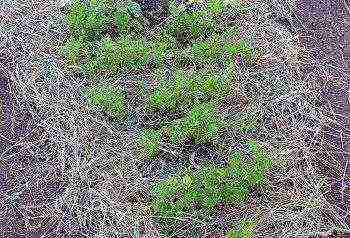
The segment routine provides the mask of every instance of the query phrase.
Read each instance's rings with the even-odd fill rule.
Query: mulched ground
[[[300,21],[295,20],[292,24],[300,36],[300,43],[310,51],[311,58],[315,65],[306,65],[303,71],[305,81],[317,81],[322,86],[322,93],[317,95],[320,102],[319,108],[322,113],[332,119],[315,140],[324,141],[316,147],[318,158],[329,158],[326,163],[322,161],[315,161],[321,174],[329,178],[330,189],[324,195],[328,201],[338,207],[338,212],[342,214],[345,221],[350,228],[350,139],[350,111],[349,98],[350,78],[342,68],[346,65],[342,60],[342,50],[341,37],[343,29],[342,23],[343,7],[340,3],[341,1],[298,0],[295,15]],[[50,162],[35,155],[47,153],[50,149],[50,143],[45,137],[44,129],[36,126],[30,112],[15,103],[14,96],[10,92],[11,87],[10,76],[13,69],[13,58],[9,52],[0,52],[0,120],[0,152],[3,156],[0,163],[0,201],[7,201],[0,204],[0,225],[2,229],[0,237],[38,237],[39,234],[49,230],[56,226],[51,220],[40,221],[33,218],[52,211],[44,206],[40,209],[23,209],[22,206],[35,207],[54,200],[64,191],[64,181],[59,181],[59,172]],[[27,143],[36,143],[38,150],[35,154],[24,145],[14,147],[10,149],[20,139]],[[332,167],[333,159],[341,165],[340,169]],[[33,177],[32,183],[28,183],[27,177]],[[35,228],[39,225],[40,229]]]
[[[318,107],[322,114],[330,119],[328,124],[315,139],[321,141],[317,149],[316,158],[326,158],[322,161],[316,161],[319,172],[329,178],[329,190],[324,196],[330,203],[342,209],[344,220],[350,228],[350,157],[349,153],[350,137],[350,104],[349,99],[350,81],[350,77],[345,70],[345,63],[343,57],[343,35],[345,30],[344,25],[345,7],[343,1],[338,1],[298,0],[295,15],[300,20],[299,25],[295,24],[298,29],[301,44],[310,51],[311,61],[315,63],[307,65],[303,70],[303,76],[305,81],[310,82],[317,82],[321,87],[321,92],[318,99],[320,103]],[[340,168],[334,168],[334,160],[340,164]]]

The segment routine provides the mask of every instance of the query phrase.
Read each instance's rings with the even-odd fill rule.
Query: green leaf
[[[209,10],[214,14],[219,14],[223,12],[224,8],[224,4],[223,0],[210,0],[210,1],[208,5]]]
[[[129,1],[128,6],[128,10],[133,14],[136,16],[142,15],[141,14],[141,7],[138,3],[133,1]]]

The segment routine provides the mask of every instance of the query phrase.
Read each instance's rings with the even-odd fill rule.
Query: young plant
[[[161,137],[162,133],[161,130],[145,129],[147,130],[142,131],[142,132],[137,141],[138,144],[142,155],[149,159],[154,159],[158,153],[159,152]]]
[[[131,19],[130,13],[128,12],[126,8],[116,8],[112,13],[113,21],[114,19],[114,24],[116,25],[118,33],[121,34],[125,34],[129,33],[129,29],[130,31],[129,27],[128,29]]]
[[[226,43],[224,47],[225,47],[226,51],[228,54],[230,59],[234,59],[235,58],[237,54],[239,54],[243,57],[249,62],[250,62],[253,56],[253,50],[245,40],[242,40],[238,43],[231,43],[233,42]]]
[[[189,106],[198,103],[212,100],[213,101],[220,101],[230,91],[232,79],[228,77],[220,77],[216,71],[208,69],[196,72],[191,75],[182,70],[174,70],[174,81],[160,80],[161,82],[154,92],[151,93],[149,100],[149,107],[155,109],[171,110],[173,111],[177,110],[182,111],[188,110]]]
[[[89,104],[100,108],[108,113],[115,118],[121,120],[125,119],[126,115],[125,97],[125,93],[118,87],[102,85],[97,85],[99,86],[94,86],[87,89],[84,94],[87,98]]]
[[[216,63],[220,61],[222,57],[224,50],[222,41],[218,35],[214,34],[207,40],[196,42],[191,46],[192,56],[195,61],[202,63]]]
[[[245,133],[251,130],[256,129],[257,129],[259,125],[258,124],[258,118],[254,117],[246,116],[238,121],[238,127],[241,132]]]
[[[69,12],[67,16],[68,24],[70,31],[74,36],[78,36],[82,37],[87,40],[92,40],[100,38],[103,35],[101,35],[110,19],[105,15],[102,9],[94,5],[84,5],[80,0],[75,0],[71,6]]]
[[[193,109],[182,118],[178,120],[173,122],[167,129],[169,136],[171,142],[175,144],[181,144],[188,138],[194,139],[195,143],[203,143],[208,142],[213,140],[217,137],[220,130],[223,126],[223,123],[218,115],[216,106],[212,103],[204,103],[195,105]]]
[[[210,35],[215,31],[215,27],[217,24],[214,18],[208,15],[206,11],[202,10],[196,11],[184,11],[175,16],[173,20],[166,26],[167,33],[175,37],[176,37],[177,41],[182,45],[188,45],[192,40],[196,39],[201,36],[204,37]]]
[[[227,42],[231,41],[232,39],[233,38],[238,36],[239,34],[239,29],[237,25],[233,25],[235,26],[230,26],[225,29],[222,35],[224,41]]]
[[[270,157],[266,151],[259,145],[253,140],[249,140],[247,144],[248,144],[252,152],[255,159],[255,163],[250,172],[248,180],[252,186],[259,186],[263,185],[266,181],[266,173],[268,169],[272,166],[272,161]]]
[[[134,39],[129,36],[123,36],[114,41],[109,37],[105,37],[101,40],[99,48],[97,52],[97,56],[90,62],[84,66],[87,72],[95,72],[105,71],[113,73],[117,73],[124,69],[132,70],[136,70],[141,69],[147,64],[149,60],[150,50],[146,42],[142,39]]]
[[[131,35],[135,37],[139,37],[139,36],[144,34],[145,28],[145,20],[143,16],[141,14],[141,8],[139,4],[135,2],[131,1],[127,2],[125,2],[125,4],[120,6],[116,6],[112,11],[111,16],[112,14],[112,20],[117,29],[116,28],[118,36],[127,35]]]
[[[154,92],[150,95],[149,100],[148,107],[152,110],[160,109],[163,110],[169,110],[173,111],[175,110],[178,103],[178,99],[177,99],[173,90],[173,87],[169,86],[168,83],[162,82],[157,87]]]
[[[251,46],[249,45],[247,41],[243,40],[242,39],[239,43],[239,50],[240,52],[247,61],[251,61],[253,54],[253,50]]]
[[[251,186],[256,185],[255,183],[250,183],[251,174],[250,165],[244,162],[240,153],[236,152],[231,158],[227,167],[217,165],[213,163],[209,163],[194,171],[190,169],[188,169],[181,173],[166,180],[154,183],[151,189],[152,203],[153,210],[158,214],[165,216],[180,217],[185,213],[193,212],[194,210],[203,209],[210,213],[214,212],[216,206],[220,203],[228,205],[237,205],[242,202],[248,197]],[[252,229],[251,223],[246,223],[240,230],[230,232],[228,237],[237,237],[236,235],[243,235],[238,237],[248,237]],[[261,165],[259,157],[265,157],[265,152],[258,148],[259,152],[255,151],[256,142],[250,141],[249,143],[253,145],[256,157],[256,163],[260,165],[259,169],[265,174],[266,170]]]
[[[210,0],[208,6],[209,11],[213,14],[219,14],[223,12],[224,10],[224,0]]]
[[[81,36],[77,38],[72,36],[70,37],[69,37],[65,44],[60,48],[60,54],[65,58],[66,62],[70,65],[76,65],[81,59],[83,57],[88,55],[88,45]]]
[[[152,40],[152,49],[153,57],[155,60],[156,67],[163,67],[165,62],[166,57],[168,52],[174,49],[176,44],[176,39],[170,35],[169,35],[164,31],[160,31]]]
[[[256,221],[244,220],[246,221],[243,221],[238,230],[234,229],[233,229],[228,232],[225,237],[226,238],[251,238],[253,234],[255,226],[256,226]]]
[[[195,105],[193,109],[186,115],[183,121],[183,126],[185,131],[188,136],[194,139],[196,143],[203,143],[208,142],[214,140],[218,136],[219,132],[223,125],[221,120],[218,114],[216,105],[212,103],[204,103]]]
[[[216,183],[218,179],[215,167],[210,168],[208,167],[197,173],[189,169],[164,181],[153,184],[151,189],[152,203],[153,210],[157,213],[163,216],[176,217],[181,217],[186,212],[190,212],[194,210],[196,205],[204,208],[208,210],[212,209],[217,200],[219,193],[220,187],[216,186]],[[210,172],[211,177],[207,175],[203,176],[204,174]]]

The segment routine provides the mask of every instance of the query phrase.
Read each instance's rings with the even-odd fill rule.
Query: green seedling
[[[161,81],[158,87],[151,94],[149,100],[149,108],[167,110],[173,111],[178,110],[183,111],[188,109],[188,105],[192,105],[200,102],[212,100],[213,101],[219,101],[230,92],[232,79],[227,77],[221,77],[215,70],[207,70],[198,71],[191,75],[182,70],[174,70],[173,74],[174,76],[174,81],[160,80]]]
[[[129,26],[131,19],[131,17],[129,13],[126,8],[122,8],[120,9],[118,8],[114,10],[112,14],[114,22],[115,26],[116,25],[118,33],[121,34],[125,34],[129,32],[128,26]]]
[[[129,36],[122,36],[115,41],[108,37],[104,37],[101,41],[100,46],[98,50],[97,55],[94,59],[85,66],[88,72],[96,72],[105,71],[113,73],[117,73],[124,69],[132,70],[136,70],[141,69],[148,63],[150,54],[150,50],[146,42],[142,39],[134,39]]]
[[[217,165],[213,163],[208,163],[196,170],[187,169],[181,173],[170,178],[153,184],[151,189],[152,203],[153,210],[159,215],[173,217],[180,217],[187,213],[194,212],[194,210],[203,209],[210,214],[214,212],[217,204],[237,205],[246,200],[249,195],[249,189],[257,183],[251,183],[250,179],[255,171],[248,169],[253,165],[244,162],[241,154],[237,152],[231,156],[229,165],[225,167]],[[233,230],[227,234],[227,237],[250,237],[255,223],[246,222],[239,230]],[[262,173],[266,173],[266,167],[261,166],[261,158],[265,153],[254,141],[249,141],[250,145],[253,145],[253,154],[256,155],[255,162]]]
[[[72,36],[71,36],[66,42],[60,49],[60,53],[66,60],[69,65],[74,65],[78,64],[78,62],[82,57],[87,56],[88,52],[88,44],[86,43],[82,37],[76,38]]]
[[[232,26],[230,26],[225,29],[222,35],[224,40],[227,41],[229,41],[234,37],[238,36],[240,32],[239,29],[240,28],[236,25]]]
[[[141,11],[140,6],[136,2],[130,1],[122,6],[118,6],[113,9],[112,14],[111,13],[113,22],[117,29],[117,33],[119,36],[124,35],[131,35],[135,37],[140,37],[138,36],[143,35],[145,28],[145,20],[143,16],[141,15]]]
[[[179,4],[175,1],[177,0],[169,0],[169,12],[171,17],[173,18],[180,15],[185,12],[186,8],[184,4]]]
[[[222,126],[222,121],[218,115],[217,108],[214,103],[206,103],[202,104],[197,104],[185,117],[183,121],[184,130],[187,132],[186,134],[195,140],[196,143],[203,143],[211,141],[217,137]]]
[[[195,143],[203,143],[208,142],[213,140],[218,137],[219,132],[223,127],[223,123],[218,115],[216,106],[212,103],[203,103],[201,104],[195,105],[193,109],[188,112],[184,117],[178,120],[171,123],[167,128],[169,136],[171,142],[175,144],[181,144],[188,138],[194,139]]]
[[[239,229],[233,229],[228,232],[225,237],[226,238],[251,238],[253,234],[255,226],[256,226],[256,221],[253,221],[247,220],[243,222],[242,223]]]
[[[258,186],[260,186],[266,182],[266,172],[272,165],[272,161],[270,157],[264,149],[253,140],[248,140],[248,144],[252,152],[255,159],[255,163],[253,167],[252,167],[249,175],[250,175],[248,179],[251,185]]]
[[[230,59],[234,59],[237,54],[241,54],[247,61],[250,61],[252,59],[253,55],[253,50],[246,41],[242,40],[238,43],[231,43],[233,42],[226,43],[224,47],[230,58]]]
[[[219,62],[222,57],[224,50],[222,41],[218,35],[214,34],[210,39],[196,43],[193,44],[191,48],[192,53],[192,57],[193,57],[195,61],[203,63],[207,62],[208,63],[212,63]]]
[[[211,16],[208,15],[206,11],[202,10],[197,11],[185,11],[174,17],[172,21],[166,26],[167,33],[175,37],[176,37],[177,41],[183,44],[187,44],[193,40],[201,36],[206,36],[210,35],[215,31],[215,27],[217,24],[216,20]]]
[[[238,127],[241,132],[245,133],[253,129],[257,129],[258,127],[258,118],[252,118],[246,117],[238,121]]]
[[[219,14],[223,12],[224,10],[224,0],[210,0],[208,6],[209,11],[213,14]]]
[[[160,147],[161,137],[162,133],[161,130],[145,129],[147,130],[142,131],[137,141],[142,155],[149,159],[154,159],[157,155],[159,151]]]
[[[122,90],[117,87],[112,86],[98,85],[99,86],[94,86],[87,89],[84,94],[87,98],[89,104],[100,108],[108,113],[112,116],[117,119],[124,120],[126,116],[125,94]]]
[[[175,94],[172,86],[170,86],[166,83],[161,82],[161,83],[155,90],[151,95],[149,98],[149,108],[151,108],[151,110],[157,109],[174,111],[175,110],[179,100],[175,97]]]
[[[244,56],[246,60],[250,61],[252,58],[253,54],[253,50],[251,46],[244,40],[243,40],[241,41],[240,41],[238,46],[239,48],[239,52]]]
[[[152,51],[154,59],[155,59],[156,67],[163,67],[166,59],[167,53],[175,48],[176,43],[176,39],[170,35],[166,34],[166,31],[162,31],[156,35],[155,36],[152,40],[151,45],[152,43]]]
[[[187,134],[185,128],[184,128],[182,120],[178,120],[180,121],[176,121],[172,122],[172,123],[168,130],[169,130],[169,135],[171,143],[176,144],[183,144],[187,137]]]
[[[81,2],[79,0],[75,0],[71,6],[67,15],[68,25],[72,34],[77,37],[82,37],[87,40],[92,40],[100,38],[103,35],[101,35],[109,21],[109,18],[105,14],[102,9],[94,5],[88,5],[90,6],[85,5]]]

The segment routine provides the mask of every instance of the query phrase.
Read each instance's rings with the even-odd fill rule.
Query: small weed
[[[120,8],[122,9],[116,8],[113,12],[112,14],[114,22],[117,28],[119,34],[125,34],[129,32],[129,31],[128,27],[131,19],[131,17],[127,9]]]
[[[245,117],[238,121],[238,127],[241,132],[245,133],[253,129],[257,129],[259,125],[258,124],[258,118]]]
[[[116,87],[112,86],[98,85],[87,89],[84,93],[88,100],[89,104],[96,106],[104,110],[109,113],[114,117],[118,119],[125,119],[126,115],[125,100],[125,96],[124,92],[120,89]]]
[[[253,50],[249,44],[245,40],[241,40],[239,44],[239,50],[242,55],[248,60],[252,60],[251,59],[253,55]]]
[[[139,36],[144,34],[145,28],[145,20],[141,14],[141,10],[139,5],[135,2],[130,1],[129,3],[122,6],[118,6],[114,8],[111,15],[114,23],[117,29],[117,33],[119,36],[124,35],[131,35],[134,37],[139,37]]]
[[[156,62],[156,67],[160,67],[164,66],[165,61],[167,52],[175,48],[176,43],[176,39],[168,34],[167,35],[165,31],[162,31],[156,35],[152,41],[152,51],[154,58]]]
[[[212,34],[215,30],[217,23],[214,18],[208,15],[206,11],[202,10],[197,11],[185,11],[178,15],[174,17],[174,20],[169,23],[166,27],[167,33],[175,37],[180,44],[185,45],[189,44],[192,40],[196,39],[201,36],[204,37]]]
[[[270,157],[266,151],[259,145],[253,140],[249,140],[247,144],[248,144],[252,152],[256,162],[255,163],[251,170],[249,180],[250,184],[257,186],[260,186],[265,183],[266,179],[265,173],[272,165],[272,161]]]
[[[225,238],[251,238],[253,234],[254,229],[256,225],[256,221],[251,221],[247,220],[243,222],[242,223],[239,229],[235,230],[235,229],[230,230],[226,235]]]
[[[239,30],[238,26],[234,25],[235,26],[230,26],[225,29],[222,35],[224,41],[225,40],[227,42],[231,40],[234,36],[235,37],[239,35]]]
[[[229,56],[229,61],[235,59],[236,55],[239,54],[248,62],[252,62],[251,61],[253,57],[253,50],[245,40],[241,40],[238,44],[236,43],[230,42],[225,44],[225,46],[224,46]]]
[[[218,136],[219,132],[223,127],[223,123],[217,112],[216,104],[212,103],[201,103],[196,105],[182,118],[176,121],[174,121],[168,126],[164,128],[168,133],[171,142],[175,144],[180,144],[184,142],[188,138],[194,139],[195,143],[202,143],[209,142],[213,140]]]
[[[236,205],[242,202],[248,197],[251,186],[262,185],[261,180],[253,180],[255,171],[250,169],[251,165],[243,161],[240,153],[237,152],[231,156],[229,164],[227,167],[217,165],[213,163],[204,166],[195,171],[188,169],[183,172],[164,181],[153,184],[151,190],[152,202],[152,206],[155,212],[164,216],[182,216],[184,212],[191,212],[195,209],[203,209],[210,213],[215,212],[215,207],[220,203]],[[255,158],[255,165],[263,175],[270,165],[266,156],[266,152],[254,141],[249,141],[248,144],[252,147]],[[228,237],[236,237],[239,235],[245,235],[240,237],[249,237],[253,227],[253,223],[246,223],[240,230],[230,232]]]
[[[199,104],[194,107],[185,117],[183,121],[183,125],[184,129],[187,133],[186,134],[195,140],[196,143],[203,143],[208,142],[216,138],[222,126],[222,123],[218,115],[217,108],[213,103],[205,103],[203,104]]]
[[[171,143],[176,144],[181,144],[186,140],[187,134],[183,126],[183,124],[181,120],[179,121],[174,121],[169,128],[169,135]]]
[[[147,130],[142,131],[137,141],[138,144],[141,152],[142,156],[146,156],[144,157],[151,159],[155,158],[159,151],[161,138],[162,133],[161,130],[145,129]]]
[[[160,84],[150,96],[149,101],[149,107],[154,109],[173,110],[173,111],[178,109],[182,111],[188,109],[188,105],[192,105],[200,102],[213,100],[214,101],[219,101],[231,90],[231,78],[224,77],[220,77],[218,73],[211,69],[207,70],[198,71],[191,75],[182,70],[174,70],[174,80],[172,81],[162,80]]]
[[[87,40],[93,40],[100,37],[106,26],[109,21],[109,19],[105,14],[101,8],[96,5],[87,5],[83,4],[80,0],[75,0],[71,6],[67,18],[69,27],[71,32],[74,36],[78,36],[82,37]]]
[[[100,62],[95,59],[91,59],[91,60],[87,62],[82,64],[81,67],[81,72],[86,74],[90,76],[94,76],[102,67]]]
[[[212,35],[210,39],[204,41],[198,42],[193,44],[191,48],[192,51],[192,55],[195,61],[199,62],[204,63],[204,62],[211,63],[219,62],[223,54],[224,49],[223,47],[223,43],[218,35],[214,34],[215,35]]]
[[[175,92],[174,94],[173,88],[166,83],[161,83],[155,90],[151,95],[149,98],[149,108],[153,109],[170,110],[174,111],[175,110],[179,100],[175,97]]]
[[[114,73],[118,73],[123,69],[134,70],[141,69],[148,63],[150,54],[150,50],[146,42],[142,39],[133,39],[129,36],[123,36],[114,41],[109,37],[105,37],[101,40],[99,48],[97,52],[97,56],[85,65],[85,72],[91,72],[108,71]]]
[[[223,12],[225,6],[224,5],[224,0],[210,0],[208,6],[208,8],[212,14],[219,14]]]
[[[172,17],[175,17],[183,13],[184,11],[185,13],[185,5],[181,4],[178,4],[176,0],[170,0],[169,3],[169,12]]]
[[[82,37],[76,38],[72,36],[66,41],[66,42],[60,49],[60,53],[66,60],[66,61],[69,65],[73,65],[77,64],[80,59],[88,54],[88,45],[84,40]]]
[[[253,50],[246,41],[242,40],[237,44],[238,43],[231,43],[233,42],[226,43],[224,47],[225,47],[226,51],[229,55],[230,59],[234,59],[235,58],[237,54],[241,54],[247,61],[251,61],[251,60],[253,56]]]

